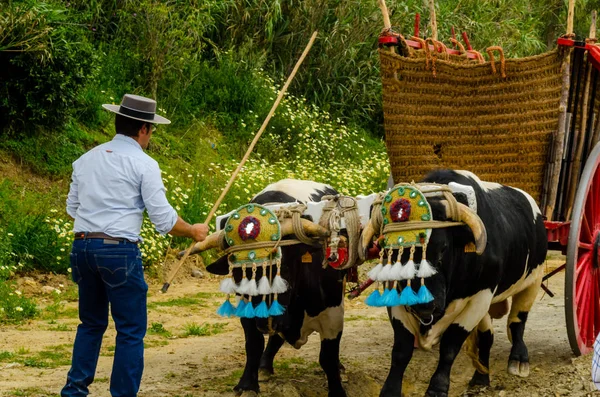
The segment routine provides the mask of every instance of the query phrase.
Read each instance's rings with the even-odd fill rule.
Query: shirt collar
[[[143,150],[140,144],[134,139],[128,136],[121,134],[118,133],[114,135],[113,141],[120,141],[125,142],[131,145],[135,146],[141,150]]]

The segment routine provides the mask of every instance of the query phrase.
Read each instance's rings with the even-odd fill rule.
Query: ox
[[[390,372],[381,391],[380,396],[400,396],[404,372],[411,359],[415,345],[428,350],[439,342],[439,362],[426,392],[426,396],[448,396],[451,367],[462,346],[471,334],[468,345],[472,347],[475,372],[469,385],[489,385],[489,355],[493,341],[492,312],[499,307],[499,318],[508,312],[507,298],[512,297],[507,329],[512,346],[508,361],[508,373],[524,377],[529,373],[528,351],[523,339],[526,320],[540,287],[544,262],[547,251],[547,238],[540,210],[531,196],[521,190],[494,183],[484,182],[468,171],[438,170],[429,174],[422,182],[447,185],[453,183],[469,187],[476,197],[476,213],[468,209],[467,194],[451,193],[464,216],[449,220],[448,197],[425,196],[431,208],[433,219],[439,221],[461,220],[465,225],[433,229],[426,250],[426,256],[438,273],[423,281],[433,296],[431,303],[420,303],[413,306],[388,306],[388,313],[394,332],[394,339]],[[377,227],[369,223],[363,232],[362,246],[367,247],[375,235]],[[413,260],[418,263],[422,255],[422,249],[418,247]],[[408,281],[415,292],[419,287],[419,280]],[[406,249],[402,255],[402,263],[408,259]]]
[[[273,374],[273,359],[285,341],[298,349],[306,343],[309,335],[316,331],[320,334],[321,342],[319,361],[327,377],[329,396],[347,396],[342,386],[340,372],[343,368],[339,360],[339,349],[343,326],[343,292],[345,271],[336,270],[328,266],[323,268],[323,248],[321,244],[312,245],[300,244],[282,247],[281,275],[289,284],[288,291],[278,296],[279,301],[286,309],[283,315],[269,318],[240,318],[245,337],[246,364],[242,376],[234,390],[245,395],[253,395],[259,392],[259,377],[263,380]],[[252,199],[251,203],[262,204],[319,202],[324,195],[337,195],[336,191],[329,185],[308,181],[287,179],[269,185]],[[196,244],[191,254],[219,246],[220,236],[216,233],[208,237],[205,242]],[[208,272],[223,275],[227,274],[227,256],[222,257],[207,267]],[[324,238],[330,233],[307,220],[303,225],[307,234]],[[291,228],[282,223],[282,234],[291,233]],[[251,301],[256,306],[260,301],[260,297],[253,297]],[[237,283],[241,278],[241,272],[233,275]],[[266,350],[263,334],[269,334]],[[224,219],[221,228],[226,224]]]

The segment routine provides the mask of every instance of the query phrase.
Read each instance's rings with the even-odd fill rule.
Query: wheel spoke
[[[597,269],[593,269],[593,281],[595,285],[596,290],[596,294],[594,302],[596,303],[596,310],[594,318],[595,319],[594,340],[600,330],[600,271]]]
[[[585,303],[589,301],[589,290],[584,283],[579,287],[582,291],[581,298],[578,303],[577,308],[577,316],[579,327],[579,336],[581,340],[585,340],[587,332],[587,322],[588,314],[587,316],[588,310],[587,303]]]
[[[591,243],[592,241],[592,232],[590,224],[590,222],[588,219],[587,213],[584,212],[581,222],[580,241]]]
[[[589,251],[593,250],[594,247],[592,243],[579,242],[578,246],[581,250],[585,250]],[[581,256],[581,253],[580,254]]]
[[[580,255],[578,256],[577,261],[575,267],[575,273],[577,276],[576,280],[579,281],[580,277],[580,273],[588,273],[591,266],[591,252],[587,251],[589,252],[584,252]]]

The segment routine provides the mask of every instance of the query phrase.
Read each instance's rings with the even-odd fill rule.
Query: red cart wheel
[[[600,237],[600,144],[596,146],[589,156],[579,183],[573,209],[567,249],[567,257],[565,281],[565,311],[568,337],[572,349],[575,355],[586,354],[592,350],[596,335],[600,332],[600,274],[598,252]]]

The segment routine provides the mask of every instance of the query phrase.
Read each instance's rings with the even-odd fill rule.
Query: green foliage
[[[226,323],[220,323],[212,324],[204,323],[200,325],[194,323],[190,323],[185,325],[185,329],[184,334],[185,337],[190,336],[209,336],[221,333],[226,325]]]
[[[36,269],[61,273],[65,273],[68,267],[68,251],[70,244],[70,236],[71,224],[59,218],[53,220],[50,225],[50,220],[47,216],[49,210],[45,205],[47,201],[42,199],[39,194],[30,194],[26,196],[15,195],[13,184],[7,180],[2,180],[0,184],[0,223],[2,232],[0,235],[0,280],[4,279],[17,271],[23,271]]]
[[[159,335],[167,338],[171,336],[171,333],[166,329],[164,327],[162,323],[152,323],[149,329],[148,328],[148,333],[153,334]]]
[[[56,127],[62,125],[67,119],[76,105],[80,90],[90,77],[94,75],[96,56],[92,47],[87,40],[83,28],[70,20],[65,8],[58,4],[42,2],[15,2],[9,3],[0,10],[0,62],[3,66],[0,70],[0,133],[11,134],[17,136],[35,131],[34,126]]]
[[[34,302],[28,298],[24,297],[21,292],[15,289],[14,285],[6,281],[0,281],[0,323],[4,322],[11,323],[17,323],[34,318],[38,311]]]

